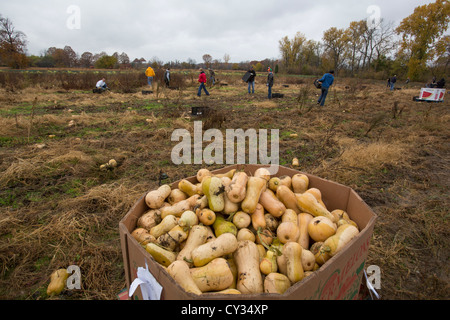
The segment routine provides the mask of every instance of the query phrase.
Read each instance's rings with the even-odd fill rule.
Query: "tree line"
[[[450,59],[450,36],[446,35],[450,18],[450,0],[436,0],[436,2],[418,7],[396,27],[391,23],[381,19],[371,22],[364,20],[351,22],[347,28],[340,29],[333,26],[324,32],[321,41],[309,40],[300,31],[292,38],[286,36],[279,40],[280,60],[268,59],[260,61],[249,61],[231,64],[229,54],[223,55],[223,61],[208,54],[202,55],[203,63],[198,63],[190,57],[186,62],[176,61],[163,62],[156,57],[150,59],[138,58],[131,60],[125,52],[109,55],[105,52],[98,53],[84,52],[79,56],[69,45],[62,48],[51,47],[39,56],[26,56],[26,34],[15,29],[10,19],[0,16],[0,64],[13,68],[42,67],[50,68],[54,67],[69,68],[73,67],[115,69],[143,68],[149,65],[155,68],[167,67],[188,69],[200,66],[217,69],[244,69],[252,65],[256,71],[261,71],[268,66],[286,73],[313,75],[332,69],[338,74],[363,77],[384,78],[393,74],[397,74],[409,77],[413,80],[421,80],[430,74],[441,76],[448,74]]]

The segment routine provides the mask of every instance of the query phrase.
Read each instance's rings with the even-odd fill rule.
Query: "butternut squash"
[[[327,208],[322,198],[322,194],[320,190],[316,188],[310,188],[306,190],[305,193],[311,193],[323,207],[327,209]]]
[[[209,209],[215,212],[221,212],[224,208],[225,204],[224,199],[225,188],[222,182],[221,178],[213,176],[211,177],[206,177],[202,182],[202,187],[203,193],[207,196],[208,200]]]
[[[239,210],[240,207],[239,204],[231,201],[225,193],[223,197],[224,199],[224,207],[222,211],[223,214],[228,215],[235,213]],[[231,179],[227,177],[222,177],[221,179],[223,184],[225,188],[226,191],[228,187],[229,187],[231,183]]]
[[[187,194],[177,188],[176,188],[172,190],[167,199],[168,203],[172,205],[183,200],[187,199]]]
[[[247,213],[242,211],[238,211],[233,215],[232,220],[233,224],[239,229],[246,228],[251,224],[251,216]]]
[[[256,242],[257,244],[261,244],[265,247],[268,248],[272,243],[275,237],[271,231],[266,228],[264,229],[259,228],[256,232]]]
[[[311,246],[310,250],[314,255],[315,256],[316,264],[319,266],[321,266],[327,262],[331,257],[329,253],[330,250],[323,247],[323,242],[316,242]]]
[[[255,177],[259,177],[265,179],[267,183],[270,180],[271,176],[271,175],[268,169],[263,167],[261,167],[257,169],[254,174]]]
[[[297,199],[295,195],[291,189],[284,185],[282,185],[277,188],[276,197],[284,204],[287,209],[291,209],[295,211],[297,214],[301,213],[301,212],[297,204]]]
[[[264,216],[266,223],[266,228],[270,230],[272,232],[276,232],[277,226],[278,228],[279,222],[277,218],[275,218],[272,214],[266,213],[268,214],[264,214]]]
[[[67,269],[62,268],[55,271],[51,274],[50,278],[50,282],[47,288],[47,295],[52,296],[59,295],[64,289],[66,285],[66,282],[69,276]]]
[[[259,203],[260,196],[265,190],[268,182],[264,179],[259,177],[249,177],[247,184],[247,189],[245,197],[241,204],[241,209],[245,212],[252,214],[255,212],[256,208]]]
[[[298,216],[299,236],[298,240],[297,242],[301,245],[303,249],[308,249],[309,247],[310,237],[308,231],[308,225],[310,221],[314,218],[311,214],[305,213],[300,213]]]
[[[299,234],[299,229],[297,224],[293,222],[289,221],[287,221],[279,224],[276,234],[281,243],[285,244],[289,242],[295,242],[298,240]]]
[[[216,216],[215,212],[207,208],[205,208],[201,210],[198,210],[198,214],[199,222],[207,226],[211,226],[215,222]]]
[[[236,169],[232,169],[227,172],[219,174],[220,173],[214,174],[212,175],[219,178],[225,177],[229,177],[228,178],[232,179],[235,174],[237,170]]]
[[[171,188],[170,186],[166,184],[159,187],[158,189],[148,192],[145,197],[145,201],[147,205],[150,209],[159,209],[163,204],[166,199],[170,194],[171,192]]]
[[[211,241],[201,245],[193,250],[191,253],[192,259],[194,266],[199,267],[204,266],[215,258],[222,257],[235,251],[238,245],[238,240],[237,242],[236,236],[230,233],[224,233],[219,236],[215,239]]]
[[[131,234],[138,242],[139,244],[144,245],[145,245],[150,242],[155,242],[156,240],[156,238],[150,234],[148,230],[143,228],[136,228]]]
[[[266,189],[265,191],[261,193],[261,195],[259,199],[259,203],[264,207],[264,209],[275,217],[278,218],[282,216],[286,210],[286,206],[282,203],[270,189]]]
[[[319,216],[313,218],[308,225],[308,233],[311,238],[316,242],[322,242],[336,233],[337,228],[335,223],[334,223],[328,218],[323,216]]]
[[[271,191],[276,192],[277,189],[280,184],[281,186],[281,182],[280,178],[276,177],[272,177],[269,181],[268,183],[268,187]]]
[[[236,172],[234,175],[230,184],[226,189],[226,195],[231,202],[238,203],[242,202],[245,199],[248,179],[248,175],[244,172]]]
[[[188,198],[188,199],[178,202],[173,205],[165,206],[160,209],[161,214],[161,218],[163,219],[169,215],[173,215],[177,217],[179,217],[186,211],[192,211],[195,205],[196,205],[196,201],[201,197],[199,195],[195,195],[193,196]]]
[[[162,221],[161,217],[161,213],[160,211],[155,209],[151,209],[146,212],[140,217],[139,218],[137,222],[137,227],[143,228],[149,230],[160,223]]]
[[[300,281],[304,278],[304,272],[302,264],[302,247],[296,242],[289,242],[284,245],[283,254],[286,259],[286,268],[287,276],[293,284]]]
[[[271,250],[268,250],[265,257],[261,260],[260,265],[260,271],[265,275],[267,275],[271,273],[277,272],[278,268],[277,266],[277,262],[275,253]]]
[[[203,244],[206,243],[207,238],[208,234],[208,228],[204,226],[194,225],[190,231],[184,247],[178,254],[176,259],[185,261],[189,267],[193,267],[193,263],[191,254],[194,249]]]
[[[250,229],[246,228],[240,228],[237,234],[237,239],[238,241],[249,240],[253,242],[257,241],[256,240],[256,236],[255,235]]]
[[[198,288],[203,292],[217,291],[224,290],[228,288],[232,285],[233,281],[233,275],[231,270],[227,262],[224,258],[215,258],[207,264],[201,267],[191,268],[190,270],[191,276]]]
[[[290,209],[286,209],[285,213],[281,216],[281,222],[292,222],[298,225],[298,215],[294,210]]]
[[[280,294],[284,294],[285,292],[291,285],[290,281],[286,275],[279,273],[270,273],[265,277],[264,282],[264,292],[267,293]]]
[[[198,224],[199,222],[198,215],[197,217],[196,213],[191,210],[188,210],[182,213],[180,218],[178,221],[178,225],[188,230],[192,227]]]
[[[181,226],[177,225],[174,227],[166,233],[157,238],[157,239],[156,243],[164,248],[165,248],[173,252],[177,249],[181,242],[182,242],[187,239],[188,235],[188,231],[187,233]]]
[[[203,168],[199,170],[198,170],[196,175],[197,181],[201,183],[204,178],[213,175],[210,170],[206,169],[207,168]]]
[[[239,291],[244,294],[254,294],[261,293],[264,291],[262,277],[259,267],[260,263],[258,249],[255,243],[247,240],[243,241],[239,241],[237,249],[234,251],[233,255],[237,268],[238,272],[236,288]]]
[[[221,214],[217,215],[214,223],[213,224],[214,234],[215,232],[216,237],[218,237],[223,234],[226,233],[232,233],[235,237],[237,234],[237,227],[231,222],[226,220]]]
[[[154,227],[150,229],[150,234],[157,239],[157,238],[171,230],[174,227],[178,225],[178,221],[176,217],[172,215],[169,215],[162,220],[161,223]]]
[[[300,194],[302,195],[297,194],[296,197],[298,205],[298,207],[302,209],[303,211],[311,214],[316,217],[319,216],[324,216],[328,218],[333,222],[337,222],[335,217],[323,206],[321,205],[313,194],[304,192],[306,193]]]
[[[169,250],[165,249],[154,243],[148,243],[145,247],[145,249],[155,260],[157,262],[163,266],[168,267],[171,263],[175,261],[176,259],[177,254]]]
[[[354,226],[350,224],[344,224],[338,228],[335,234],[324,241],[323,246],[323,250],[326,250],[332,257],[342,250],[349,242],[359,234],[359,230]]]
[[[298,193],[302,194],[303,193],[308,189],[309,185],[309,177],[304,174],[296,174],[292,176],[292,188],[294,193]]]
[[[314,269],[315,263],[316,263],[314,254],[310,251],[302,248],[302,254],[301,259],[302,257],[302,262],[303,270],[306,271],[311,271]]]
[[[211,294],[241,294],[241,292],[236,289],[232,288],[228,288],[230,289],[220,290],[222,291],[211,292]]]
[[[252,225],[255,230],[258,230],[259,228],[264,229],[266,228],[266,221],[264,215],[264,209],[262,205],[258,203],[257,203],[256,207],[254,211],[251,215]]]
[[[201,296],[202,292],[194,281],[191,274],[190,269],[188,265],[185,261],[180,260],[176,260],[167,267],[167,271],[172,278],[187,292],[192,293]]]
[[[282,175],[284,176],[279,177],[281,185],[283,185],[287,187],[292,190],[292,179],[291,177],[287,175]]]
[[[186,194],[190,197],[196,194],[200,194],[200,191],[197,185],[192,183],[186,179],[182,179],[178,184],[178,189],[185,193]]]

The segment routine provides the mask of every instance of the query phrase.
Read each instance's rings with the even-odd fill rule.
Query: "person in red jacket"
[[[197,95],[198,95],[200,98],[202,89],[204,90],[206,95],[208,96],[210,95],[206,88],[206,84],[207,80],[206,75],[203,70],[204,69],[200,69],[200,72],[198,81],[200,84]]]

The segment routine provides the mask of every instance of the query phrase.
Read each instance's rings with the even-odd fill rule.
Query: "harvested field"
[[[384,81],[344,79],[338,77],[323,109],[316,105],[319,91],[313,87],[311,78],[276,75],[274,92],[285,94],[283,98],[268,100],[264,73],[258,76],[254,95],[249,95],[239,73],[216,76],[224,82],[208,89],[212,95],[198,98],[196,83],[190,73],[179,73],[177,91],[155,86],[153,94],[143,95],[144,86],[131,90],[114,90],[101,94],[93,94],[89,88],[63,88],[60,84],[6,85],[0,89],[0,274],[0,299],[65,299],[69,300],[112,299],[125,287],[125,282],[118,226],[119,222],[138,198],[146,192],[159,186],[161,171],[170,177],[162,182],[171,182],[195,174],[202,165],[174,165],[171,160],[171,149],[178,143],[170,141],[174,129],[186,129],[192,133],[195,120],[202,120],[204,128],[231,129],[280,129],[280,164],[290,167],[293,157],[299,158],[300,170],[350,186],[371,206],[378,216],[366,266],[377,265],[381,271],[381,297],[387,300],[422,299],[449,299],[449,227],[450,117],[448,97],[444,103],[425,103],[412,101],[420,90],[420,83],[391,92],[385,86]],[[59,297],[49,298],[46,293],[50,275],[55,269],[78,265],[82,275],[82,290],[66,290]],[[213,111],[208,117],[194,117],[189,114],[194,106],[210,107]],[[99,166],[114,158],[118,164],[113,170],[102,170]],[[212,170],[223,166],[215,164],[207,167]]]

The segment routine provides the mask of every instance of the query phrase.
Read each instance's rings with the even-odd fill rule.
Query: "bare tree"
[[[26,67],[27,59],[25,54],[26,50],[26,35],[20,31],[16,31],[10,19],[0,16],[0,54],[1,60],[9,66],[15,68],[19,68]]]

